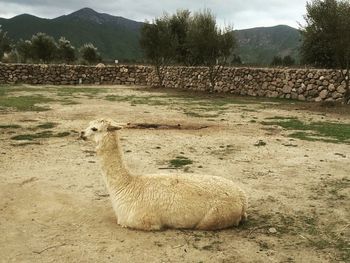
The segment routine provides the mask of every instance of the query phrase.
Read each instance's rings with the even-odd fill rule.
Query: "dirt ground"
[[[67,87],[60,93],[60,87],[34,87],[21,86],[4,96],[38,95],[52,99],[44,104],[50,109],[43,111],[18,110],[6,108],[0,110],[0,180],[0,262],[279,262],[350,262],[350,201],[350,143],[333,143],[289,138],[289,131],[275,125],[267,126],[260,124],[268,118],[295,117],[301,120],[337,122],[350,124],[350,114],[344,113],[314,111],[312,104],[275,101],[234,98],[227,104],[218,103],[215,96],[197,100],[194,93],[155,90],[139,87],[112,86],[96,92],[97,87],[86,87],[88,92]],[[184,172],[189,176],[193,173],[221,176],[233,180],[247,193],[249,200],[248,221],[239,227],[220,231],[169,230],[158,232],[145,232],[126,229],[118,226],[103,182],[93,144],[78,140],[77,132],[85,128],[89,121],[102,117],[109,117],[119,122],[135,124],[139,123],[176,125],[180,124],[179,128],[126,128],[121,131],[124,156],[131,171],[142,173],[167,173]],[[47,137],[27,140],[15,140],[15,135],[34,134],[48,129],[52,132]],[[194,163],[174,169],[169,162],[183,155]],[[42,128],[37,126],[54,122],[54,127]],[[68,136],[58,134],[69,131]]]

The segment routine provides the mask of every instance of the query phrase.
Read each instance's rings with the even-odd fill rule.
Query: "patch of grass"
[[[94,94],[95,95],[108,92],[108,89],[102,88],[81,87],[60,87],[58,88],[57,89],[57,95],[60,96],[68,96],[70,97],[76,94],[79,94],[90,95],[92,98]]]
[[[276,121],[262,122],[263,125],[277,125],[285,129],[290,130],[294,130],[299,131],[293,133],[289,135],[290,137],[304,140],[313,141],[320,141],[338,143],[350,143],[350,124],[339,123],[329,122],[314,122],[306,123],[299,120],[293,117],[287,118],[278,117],[274,117]]]
[[[151,97],[147,97],[131,95],[129,96],[112,95],[108,95],[105,98],[106,100],[111,101],[113,101],[128,102],[132,105],[139,105],[137,104],[144,105],[149,105],[153,106],[162,105],[167,105],[171,104],[171,103],[157,99],[155,98],[159,98],[159,96]]]
[[[32,141],[30,142],[25,142],[13,144],[11,144],[11,146],[18,147],[32,145],[41,145],[41,144],[40,142],[36,142]]]
[[[264,140],[260,140],[253,145],[257,147],[266,146],[266,142],[262,141]]]
[[[64,105],[76,105],[81,103],[65,98],[64,100],[61,100],[61,104]]]
[[[186,111],[185,109],[184,114],[191,117],[208,118],[212,118],[219,117],[220,115],[220,113],[211,113],[213,114],[207,113],[202,113],[191,111]]]
[[[49,122],[45,123],[35,126],[38,128],[43,129],[51,129],[57,126],[57,123]]]
[[[42,104],[54,101],[53,99],[38,95],[31,95],[33,96],[29,96],[7,97],[0,97],[0,108],[12,108],[18,111],[46,111],[50,109],[47,107],[37,106],[37,104]]]
[[[184,156],[177,156],[176,158],[169,161],[170,166],[176,168],[180,168],[187,165],[192,164],[193,164],[193,161],[188,158]]]
[[[272,120],[297,120],[297,117],[293,117],[281,116],[276,116],[272,117],[269,117],[265,119]]]
[[[16,129],[21,128],[21,126],[16,124],[9,124],[7,125],[0,125],[0,129]]]
[[[228,155],[233,154],[231,153],[235,152],[235,148],[231,145],[228,145],[224,146],[220,146],[219,149],[213,150],[209,153],[213,155],[218,155],[222,159]]]
[[[27,134],[17,135],[10,138],[13,140],[23,140],[32,141],[36,139],[44,138],[61,137],[65,137],[71,134],[68,132],[63,132],[55,134],[51,131],[45,131],[41,132],[32,134]]]
[[[285,119],[287,120],[273,121],[266,122],[264,121],[261,123],[264,125],[275,125],[279,126],[288,130],[309,130],[308,126],[299,120],[297,119]]]

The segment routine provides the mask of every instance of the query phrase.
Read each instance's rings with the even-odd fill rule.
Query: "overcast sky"
[[[64,14],[68,14],[84,7],[89,7],[97,11],[127,18],[138,21],[152,20],[152,18],[162,15],[164,11],[172,13],[179,9],[188,9],[192,11],[208,8],[212,10],[220,24],[233,25],[234,29],[239,29],[263,26],[272,26],[280,24],[284,24],[298,28],[298,22],[303,22],[303,16],[305,13],[306,0],[255,0],[251,1],[233,0],[161,0],[157,1],[153,0],[104,0],[100,1],[92,0],[0,0],[0,17],[9,18],[21,14],[26,13],[46,18],[53,18]]]

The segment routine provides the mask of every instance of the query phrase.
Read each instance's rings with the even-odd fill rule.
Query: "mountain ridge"
[[[140,29],[144,23],[125,18],[121,16],[115,16],[105,13],[100,13],[90,8],[86,7],[69,14],[56,17],[51,19],[38,17],[30,14],[23,14],[10,18],[0,18],[0,24],[4,30],[8,32],[9,37],[17,41],[20,39],[30,39],[32,35],[38,32],[42,32],[52,36],[56,39],[63,36],[70,40],[73,45],[77,48],[86,43],[92,43],[97,46],[104,59],[112,61],[115,59],[124,60],[138,60],[142,59],[142,52],[138,42],[140,34]],[[265,65],[269,64],[274,56],[280,56],[291,55],[294,59],[298,60],[298,53],[300,34],[298,30],[292,27],[282,25],[278,25],[273,27],[258,27],[238,30],[234,30],[238,45],[236,52],[245,64],[256,64]]]

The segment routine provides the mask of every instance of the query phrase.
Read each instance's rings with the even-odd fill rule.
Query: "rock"
[[[337,88],[337,92],[342,93],[342,94],[345,93],[346,90],[345,89],[342,85]]]
[[[269,228],[268,232],[269,230],[269,233],[273,234],[277,233],[277,230],[274,228]]]
[[[287,94],[291,93],[292,89],[293,88],[287,85],[286,85],[284,86],[282,92],[283,90],[283,93]]]
[[[298,94],[298,100],[305,101],[306,100],[304,96],[305,95],[300,94],[299,96]]]
[[[335,99],[343,97],[342,96],[342,94],[335,91],[334,93],[333,91],[332,98]]]
[[[307,86],[307,90],[312,90],[314,87],[314,85],[312,84],[308,84]]]
[[[326,98],[328,94],[328,90],[322,90],[319,95],[319,96],[321,99],[325,99]]]
[[[334,92],[335,88],[334,84],[329,84],[328,89],[328,90],[332,92],[333,90]]]
[[[315,102],[321,102],[322,100],[322,98],[321,97],[317,97],[316,99],[315,97]]]
[[[105,64],[101,63],[99,63],[94,67],[98,68],[102,68],[106,67]]]

